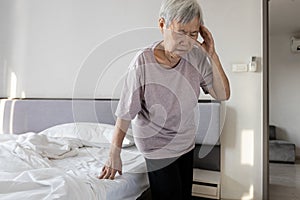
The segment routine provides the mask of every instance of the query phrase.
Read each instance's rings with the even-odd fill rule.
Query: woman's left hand
[[[211,55],[215,54],[214,40],[211,33],[210,32],[205,26],[201,25],[200,24],[199,32],[202,38],[203,38],[203,42],[199,44],[206,50],[206,52],[210,55],[208,56],[213,56]]]

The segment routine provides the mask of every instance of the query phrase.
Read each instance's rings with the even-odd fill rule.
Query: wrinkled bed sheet
[[[100,147],[86,141],[75,138],[64,138],[52,137],[45,135],[40,135],[33,133],[27,133],[18,136],[5,134],[0,135],[0,199],[4,200],[27,199],[35,200],[48,199],[90,199],[129,200],[136,199],[148,186],[148,181],[145,168],[145,163],[143,157],[137,150],[135,146],[124,148],[122,150],[121,156],[123,163],[123,176],[117,175],[115,180],[99,180],[97,177],[108,157],[109,146]]]

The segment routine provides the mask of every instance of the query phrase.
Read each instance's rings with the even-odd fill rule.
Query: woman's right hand
[[[117,172],[121,175],[122,175],[122,163],[120,155],[120,151],[116,151],[118,152],[111,152],[109,158],[106,163],[102,169],[101,175],[97,178],[102,179],[109,179],[113,180],[114,179]]]
[[[122,146],[122,143],[127,131],[130,124],[130,121],[117,118],[114,135],[113,136],[112,143],[110,149],[109,158],[108,160],[102,169],[101,175],[97,178],[102,179],[114,179],[117,172],[121,175],[122,175],[122,163],[120,155]]]

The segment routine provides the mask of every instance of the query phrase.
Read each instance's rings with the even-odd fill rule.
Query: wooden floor
[[[300,160],[299,160],[294,164],[270,163],[269,169],[270,177],[269,194],[270,192],[269,200],[299,200],[300,198]]]

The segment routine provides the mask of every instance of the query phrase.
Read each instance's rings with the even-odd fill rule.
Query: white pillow
[[[114,126],[109,124],[98,123],[80,122],[76,122],[74,123],[69,123],[57,125],[49,128],[39,133],[40,134],[46,135],[52,137],[61,137],[76,138],[87,141],[91,143],[98,144],[109,144],[112,142],[112,138],[114,130]],[[132,135],[132,130],[128,129],[127,133],[123,141],[122,147],[126,147],[135,145],[134,144],[134,143]]]

